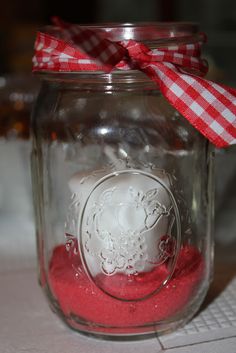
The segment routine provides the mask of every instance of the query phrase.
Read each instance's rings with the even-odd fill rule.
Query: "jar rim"
[[[99,31],[99,33],[107,39],[115,41],[128,40],[132,40],[143,41],[147,43],[151,41],[157,42],[170,39],[179,39],[193,36],[199,33],[199,27],[198,23],[192,22],[148,22],[126,23],[115,23],[110,23],[79,24],[77,24],[81,27]],[[42,27],[41,31],[46,32],[53,35],[53,34],[60,37],[60,33],[61,29],[56,26],[49,26]]]

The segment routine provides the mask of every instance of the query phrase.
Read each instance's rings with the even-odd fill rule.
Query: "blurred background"
[[[31,75],[31,61],[36,30],[42,26],[50,23],[51,16],[56,15],[67,21],[78,23],[111,22],[176,21],[189,21],[198,22],[201,29],[208,34],[208,42],[204,53],[210,62],[209,78],[236,87],[236,0],[200,0],[196,1],[182,0],[121,0],[117,1],[105,0],[99,0],[64,2],[53,0],[7,0],[2,4],[0,14],[0,267],[2,271],[9,265],[8,257],[12,255],[11,267],[16,268],[18,259],[22,261],[25,267],[31,266],[35,259],[35,245],[30,176],[30,149],[29,126],[30,114],[39,86],[37,79]],[[222,151],[216,151],[216,223],[215,238],[219,255],[224,248],[225,259],[229,260],[235,257],[236,232],[236,219],[234,215],[236,210],[236,147],[232,147]]]

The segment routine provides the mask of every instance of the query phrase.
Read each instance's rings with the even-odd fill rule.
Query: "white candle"
[[[167,174],[159,170],[152,170],[152,174],[145,172],[129,169],[114,173],[108,170],[89,173],[76,173],[69,182],[69,186],[72,193],[76,193],[80,204],[78,217],[83,219],[78,228],[78,239],[81,245],[87,268],[93,277],[102,272],[109,275],[119,272],[131,274],[148,271],[163,260],[159,245],[161,237],[168,234],[170,221],[170,211],[172,207],[172,201],[168,192],[170,182]]]

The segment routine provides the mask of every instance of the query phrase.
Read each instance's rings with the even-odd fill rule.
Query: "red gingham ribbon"
[[[104,37],[103,32],[97,32],[85,27],[65,23],[55,18],[54,22],[60,29],[56,37],[42,32],[38,32],[35,44],[35,54],[33,58],[33,71],[58,71],[62,72],[75,71],[102,71],[109,72],[115,68],[123,70],[136,69],[142,71],[158,84],[162,93],[172,106],[184,116],[197,130],[218,147],[225,147],[236,143],[236,90],[202,78],[207,71],[207,64],[201,57],[201,47],[204,37],[200,38],[198,43],[175,45],[151,50],[143,44],[132,40],[117,42],[112,42]]]

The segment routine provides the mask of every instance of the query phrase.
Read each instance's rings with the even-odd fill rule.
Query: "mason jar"
[[[108,337],[142,335],[169,332],[186,323],[198,310],[206,294],[211,278],[213,253],[211,231],[213,202],[212,183],[212,150],[208,141],[173,108],[162,95],[157,84],[138,70],[114,70],[110,73],[98,72],[44,72],[40,74],[42,84],[32,119],[33,144],[32,159],[32,177],[33,181],[40,283],[49,300],[51,307],[70,327],[81,332]],[[198,32],[197,26],[190,24],[113,25],[98,28],[114,40],[131,39],[140,40],[150,47],[165,46],[169,44],[192,43]]]

